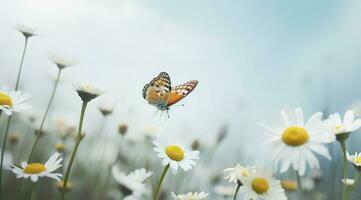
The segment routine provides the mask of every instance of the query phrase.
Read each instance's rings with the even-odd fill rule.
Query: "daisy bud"
[[[12,145],[16,145],[17,144],[19,140],[19,136],[16,134],[12,134],[9,136],[9,140]]]
[[[118,132],[122,135],[124,136],[127,132],[128,128],[129,127],[125,124],[121,124],[120,126],[119,124]]]
[[[26,39],[31,37],[37,35],[35,32],[35,29],[33,27],[22,25],[17,25],[17,29],[20,33],[24,34],[23,35]]]
[[[60,153],[64,151],[65,149],[65,144],[61,143],[57,143],[59,144],[55,144],[54,149],[55,147],[56,151]]]
[[[63,181],[59,181],[56,186],[60,192],[62,192],[64,188],[64,182]],[[70,181],[69,182],[68,180],[67,185],[65,190],[67,191],[70,191],[72,187],[72,185]]]
[[[194,140],[191,145],[191,149],[194,150],[199,150],[200,146],[200,142],[198,140]]]
[[[287,180],[283,180],[281,181],[281,185],[285,190],[289,191],[293,191],[297,190],[297,184],[296,182],[292,180],[289,180],[285,179]]]

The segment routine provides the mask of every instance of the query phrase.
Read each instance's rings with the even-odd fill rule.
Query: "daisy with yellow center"
[[[58,173],[54,173],[54,171],[61,167],[61,163],[63,159],[61,158],[59,153],[54,153],[45,164],[39,163],[29,163],[25,162],[21,163],[21,167],[18,167],[14,165],[11,166],[10,169],[16,176],[18,178],[23,178],[25,179],[30,178],[32,182],[36,182],[42,177],[47,177],[52,178],[59,181],[62,176],[62,175]]]
[[[288,191],[293,191],[297,190],[297,183],[295,181],[286,179],[284,180],[282,180],[281,183],[282,188],[283,188]]]
[[[10,116],[14,112],[20,112],[29,108],[31,107],[26,103],[27,99],[28,101],[29,95],[20,91],[12,91],[7,87],[2,87],[0,90],[0,113],[3,112],[7,115]]]
[[[152,149],[159,154],[157,155],[163,159],[162,163],[165,167],[163,171],[162,175],[155,193],[154,194],[153,200],[156,200],[162,183],[165,176],[169,168],[173,169],[172,170],[173,174],[177,174],[178,167],[182,168],[185,172],[193,168],[191,167],[197,164],[194,160],[199,159],[199,151],[192,151],[187,148],[179,142],[176,142],[171,138],[167,135],[162,134],[152,143],[156,146]]]
[[[357,152],[353,155],[351,155],[347,152],[346,151],[347,160],[353,164],[356,169],[361,170],[361,153],[357,153]]]
[[[345,134],[349,134],[355,131],[361,127],[361,119],[355,119],[354,112],[355,111],[349,110],[345,112],[343,120],[342,120],[340,115],[337,113],[330,115],[328,119],[324,121],[325,125],[330,129],[330,131],[338,137],[341,135]]]
[[[175,200],[197,200],[206,199],[206,197],[210,194],[203,192],[199,192],[199,193],[197,192],[193,193],[192,192],[185,194],[181,194],[177,195],[174,193],[172,193],[172,198]]]
[[[261,200],[286,200],[287,198],[283,189],[281,186],[280,181],[273,178],[273,176],[271,172],[260,167],[257,167],[250,170],[249,171],[249,175],[245,177],[242,177],[242,181],[243,185],[240,190],[244,193],[244,199]]]
[[[239,189],[243,184],[241,180],[242,180],[243,177],[245,177],[249,176],[249,168],[241,166],[242,165],[238,164],[233,168],[228,168],[224,170],[225,176],[224,178],[229,180],[229,182],[236,184],[236,190],[234,194],[234,198],[232,199],[236,199]]]
[[[312,169],[319,168],[319,162],[315,154],[318,154],[325,157],[330,160],[331,158],[328,150],[324,144],[332,142],[335,140],[335,136],[329,133],[322,120],[322,113],[319,112],[312,115],[305,124],[302,109],[298,108],[295,111],[295,118],[289,118],[284,110],[281,111],[281,124],[273,127],[264,124],[260,124],[265,128],[268,138],[265,144],[272,149],[268,152],[272,152],[271,159],[275,165],[280,164],[280,172],[282,173],[287,171],[291,167],[298,172],[298,175],[303,176],[305,173],[307,164]]]

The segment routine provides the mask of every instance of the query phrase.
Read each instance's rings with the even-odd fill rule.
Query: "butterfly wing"
[[[181,85],[176,86],[172,88],[170,94],[168,98],[168,102],[167,106],[169,107],[183,99],[185,97],[192,92],[197,85],[198,83],[199,82],[195,80],[191,80]]]
[[[161,72],[158,76],[153,79],[150,83],[146,84],[143,89],[143,98],[148,101],[149,104],[153,105],[158,107],[163,105],[163,106],[167,104],[167,100],[170,92],[171,90],[171,81],[169,75],[165,72]]]

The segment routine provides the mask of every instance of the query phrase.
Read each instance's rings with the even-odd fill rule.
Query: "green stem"
[[[301,180],[301,178],[298,172],[299,171],[294,171],[296,172],[297,182],[299,193],[299,200],[303,200],[304,199],[303,196],[303,190]]]
[[[154,193],[153,200],[157,200],[160,190],[162,183],[167,172],[170,166],[170,164],[166,165],[163,171],[160,179],[157,186],[156,192]]]
[[[356,174],[354,179],[355,181],[353,185],[351,190],[354,191],[355,188],[359,181],[360,175],[361,177],[361,171],[360,173],[357,169],[356,171]]]
[[[31,199],[29,200],[36,200],[37,198],[37,193],[38,183],[34,183],[34,184],[31,195]]]
[[[349,185],[346,189],[345,194],[345,200],[349,200],[350,198],[351,192],[351,188]]]
[[[237,188],[234,195],[233,200],[236,200],[238,192],[241,186],[242,185],[238,183],[237,186]]]
[[[18,88],[20,80],[21,73],[23,65],[23,63],[27,47],[28,41],[28,37],[25,37],[25,43],[23,51],[20,65],[17,77],[16,85],[15,86],[15,90],[18,90]]]
[[[348,164],[346,156],[346,145],[345,140],[341,140],[340,143],[342,151],[343,163],[343,178],[346,182],[347,179],[348,171]],[[347,186],[348,185],[344,184],[343,185],[342,200],[345,200],[346,198],[346,194]]]
[[[8,133],[9,133],[9,129],[11,122],[11,120],[12,116],[9,116],[8,119],[6,127],[5,134],[3,141],[1,153],[0,170],[0,200],[2,199],[2,179],[3,165],[4,153],[6,148]]]
[[[21,194],[20,190],[21,192],[22,180],[20,180],[17,186],[16,191],[16,200],[20,200],[20,195]]]
[[[38,143],[39,139],[40,138],[42,134],[42,130],[47,116],[51,106],[54,99],[54,98],[58,85],[61,73],[62,70],[59,68],[56,81],[50,98],[43,117],[39,128],[36,132],[36,138],[31,149],[28,159],[28,162],[30,162],[31,158]]]
[[[88,101],[83,101],[81,112],[79,125],[78,132],[77,140],[70,159],[69,163],[67,167],[66,174],[65,173],[63,188],[65,188],[67,187],[68,179],[70,174],[71,168],[75,159],[76,153],[81,142],[84,136],[82,134],[82,129],[84,117],[85,112]],[[61,200],[64,200],[65,195],[66,191],[67,190],[63,189],[61,195]]]

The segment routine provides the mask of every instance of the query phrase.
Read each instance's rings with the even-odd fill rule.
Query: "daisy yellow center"
[[[252,182],[252,189],[258,194],[262,194],[266,193],[269,189],[269,185],[268,181],[264,178],[258,177],[260,178],[255,178]]]
[[[282,135],[282,138],[283,142],[290,146],[299,146],[304,144],[308,141],[309,137],[309,135],[306,129],[301,127],[296,126],[292,126],[285,129]]]
[[[359,157],[356,157],[355,162],[357,164],[361,164],[361,156],[357,156]]]
[[[29,174],[40,174],[42,172],[46,171],[46,169],[44,165],[40,163],[32,163],[28,165],[27,165],[24,170],[24,173]]]
[[[339,131],[342,127],[342,125],[338,125],[335,127],[336,131]]]
[[[11,97],[9,97],[9,96],[5,94],[0,92],[0,105],[12,107],[13,103]]]
[[[184,152],[182,148],[178,146],[174,145],[169,145],[171,146],[166,147],[166,153],[169,158],[175,161],[180,161],[184,159]]]

